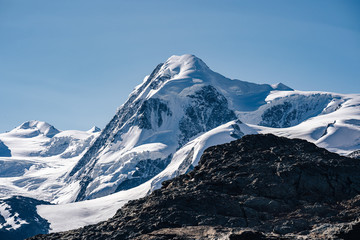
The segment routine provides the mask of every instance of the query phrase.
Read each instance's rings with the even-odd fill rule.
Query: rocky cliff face
[[[189,105],[185,108],[185,115],[181,119],[179,123],[179,128],[181,132],[179,139],[179,145],[181,146],[188,142],[190,138],[202,132],[206,132],[218,126],[228,122],[237,118],[233,110],[228,109],[228,103],[227,99],[214,88],[210,85],[203,87],[194,94],[188,95],[191,100]]]
[[[309,96],[296,96],[296,95],[274,101],[269,107],[264,110],[261,116],[261,120],[259,125],[264,126],[276,128],[285,128],[297,125],[305,120],[320,114],[327,106],[333,98],[330,94],[321,94],[317,93]]]
[[[360,233],[358,220],[360,213],[360,167],[359,160],[339,156],[304,140],[283,138],[269,135],[248,135],[233,142],[208,148],[204,153],[198,165],[190,172],[163,183],[163,187],[142,199],[131,201],[118,211],[114,217],[98,224],[67,232],[36,236],[30,239],[229,239],[295,239],[299,237],[314,239],[352,239]]]

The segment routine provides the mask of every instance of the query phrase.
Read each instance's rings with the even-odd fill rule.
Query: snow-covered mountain
[[[59,196],[58,202],[70,202],[101,197],[118,191],[130,189],[147,181],[163,171],[168,165],[175,161],[178,155],[190,141],[215,128],[234,120],[238,120],[231,124],[233,133],[226,141],[240,137],[246,133],[271,132],[292,137],[301,137],[333,150],[344,154],[359,148],[359,126],[353,124],[358,114],[335,114],[357,105],[359,95],[346,95],[318,92],[305,92],[295,91],[281,83],[275,85],[257,84],[236,80],[231,80],[213,71],[200,59],[192,55],[171,56],[164,64],[158,65],[155,69],[131,94],[126,103],[122,105],[91,148],[80,160],[68,175],[68,185]],[[196,156],[202,152],[186,151],[187,163],[169,175],[172,176],[185,172],[196,163]],[[334,123],[340,129],[336,132],[350,131],[352,137],[347,136],[346,146],[337,144],[331,138],[336,133],[326,131],[334,127]],[[160,180],[153,181],[154,188],[159,187]],[[320,122],[311,121],[315,116]],[[307,131],[312,132],[309,136],[303,133]],[[298,125],[304,123],[293,130],[290,128]],[[223,143],[222,139],[214,143]],[[67,194],[76,191],[74,195]],[[253,131],[243,130],[249,128]]]
[[[39,199],[44,200],[52,201],[55,192],[59,190],[63,185],[62,178],[73,166],[92,143],[99,134],[98,128],[94,128],[86,132],[73,130],[59,131],[53,126],[45,122],[37,121],[28,121],[8,132],[0,134],[0,197],[5,197],[13,195],[22,195]]]
[[[294,138],[306,139],[339,154],[348,155],[360,149],[360,94],[344,94],[296,91],[280,83],[275,85],[251,83],[239,80],[231,80],[213,71],[200,59],[192,55],[171,56],[164,64],[159,64],[130,95],[127,101],[119,107],[114,117],[103,130],[93,129],[87,132],[73,131],[59,131],[43,123],[26,123],[8,133],[0,134],[0,163],[8,167],[0,181],[0,194],[11,195],[39,196],[43,200],[48,200],[62,205],[46,205],[38,206],[38,214],[50,222],[52,231],[66,230],[105,220],[113,215],[117,209],[130,200],[142,197],[161,186],[161,182],[191,170],[198,162],[203,152],[207,147],[232,141],[247,134],[268,133]],[[7,176],[9,171],[14,173]]]
[[[237,119],[236,112],[253,110],[265,103],[265,98],[273,90],[293,90],[282,84],[274,86],[263,84],[255,84],[237,80],[231,80],[210,70],[206,64],[198,58],[192,55],[184,55],[182,56],[172,56],[163,64],[158,65],[152,73],[132,93],[126,103],[119,108],[116,114],[89,150],[77,164],[69,174],[69,187],[73,192],[75,188],[77,193],[69,199],[59,199],[60,202],[69,201],[78,201],[100,197],[137,186],[158,174],[173,160],[176,152],[194,138],[221,125]],[[244,134],[236,127],[235,131],[239,130],[239,136]]]

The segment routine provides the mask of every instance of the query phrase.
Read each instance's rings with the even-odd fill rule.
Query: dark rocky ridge
[[[0,139],[0,157],[11,157],[11,151]]]
[[[21,196],[14,196],[4,199],[0,199],[0,205],[4,210],[4,206],[5,206],[7,218],[6,219],[1,215],[5,213],[0,214],[0,240],[20,240],[34,235],[35,234],[43,233],[44,234],[49,232],[49,227],[50,225],[47,220],[38,215],[36,210],[36,206],[39,205],[50,204],[50,203],[43,201]],[[12,223],[15,223],[15,228]]]
[[[66,232],[35,236],[30,239],[218,239],[295,239],[297,235],[312,239],[355,239],[360,234],[359,223],[356,219],[360,217],[360,167],[359,160],[343,157],[317,147],[313,144],[303,140],[278,137],[270,135],[248,135],[233,142],[208,148],[193,171],[163,183],[163,187],[144,198],[130,202],[118,211],[113,218],[98,224]]]

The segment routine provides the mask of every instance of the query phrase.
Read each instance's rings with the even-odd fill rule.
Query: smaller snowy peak
[[[295,90],[291,88],[282,83],[279,83],[271,85],[274,90],[288,91],[292,91]]]
[[[101,129],[99,127],[95,126],[92,127],[92,128],[87,131],[87,133],[91,133],[89,134],[93,133],[96,133],[101,131]]]
[[[30,136],[28,137],[36,136],[40,134],[50,138],[59,133],[60,131],[58,130],[53,126],[48,123],[41,121],[32,120],[30,121],[25,122],[10,132],[22,130],[29,131]]]

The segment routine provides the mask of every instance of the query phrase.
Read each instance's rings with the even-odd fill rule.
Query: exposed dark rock
[[[290,96],[284,99],[284,101],[269,108],[265,110],[261,117],[263,117],[259,124],[263,126],[278,128],[290,127],[298,124],[306,119],[320,114],[323,109],[328,105],[332,98],[330,95],[324,94],[315,94],[306,97],[302,96]]]
[[[360,237],[360,221],[356,221],[353,223],[349,224],[341,229],[339,232],[340,233],[335,234],[335,236],[341,239],[352,240],[358,240]]]
[[[226,98],[216,90],[213,86],[209,85],[203,87],[193,95],[187,96],[192,99],[191,103],[185,110],[185,116],[180,120],[179,124],[179,128],[181,132],[179,139],[179,146],[181,146],[185,143],[192,137],[202,132],[205,132],[237,118],[234,112],[228,108],[228,102]]]
[[[293,109],[291,112],[292,104],[288,102],[284,102],[283,104],[276,105],[268,109],[264,112],[262,116],[262,120],[259,124],[264,126],[279,127],[289,127],[290,125],[290,121],[295,120],[296,114],[296,109]],[[283,124],[281,124],[281,120],[285,115],[285,119]]]
[[[151,159],[142,160],[138,163],[137,164],[135,168],[136,170],[125,180],[119,184],[115,192],[121,191],[122,190],[126,190],[137,186],[145,182],[155,176],[159,173],[166,168],[166,166],[170,163],[172,155],[170,155],[165,159],[157,159],[153,160]]]
[[[137,125],[142,129],[154,129],[155,127],[159,127],[162,125],[163,121],[163,114],[169,116],[173,115],[172,114],[171,110],[168,108],[167,104],[160,100],[160,99],[155,98],[151,98],[147,100],[143,102],[143,103],[139,109],[138,114],[136,125]],[[152,122],[156,123],[155,126],[152,126]],[[151,118],[156,118],[154,119]]]
[[[329,128],[333,128],[336,122],[335,120],[334,122],[327,124],[327,125],[322,135],[320,136],[322,137],[327,135],[328,133]]]
[[[323,239],[338,238],[351,239],[359,233],[356,223],[344,231],[334,231],[333,235],[329,236],[330,229],[345,223],[354,222],[360,215],[360,165],[358,160],[340,156],[317,147],[313,144],[303,140],[279,137],[269,134],[267,135],[248,135],[233,142],[208,148],[204,153],[198,165],[189,173],[164,182],[162,188],[155,191],[147,197],[129,202],[107,221],[75,230],[47,235],[39,235],[30,239],[213,239],[220,235],[224,239],[294,239],[298,236],[311,236],[311,239]],[[326,227],[318,228],[323,223]]]
[[[0,139],[0,157],[11,157],[11,151]]]
[[[241,130],[239,126],[240,125],[234,124],[232,126],[234,130],[230,133],[230,136],[236,139],[240,139],[243,135],[244,137],[244,133]],[[241,124],[241,121],[239,120],[237,120],[237,123]]]
[[[40,233],[44,234],[49,232],[49,227],[50,225],[47,221],[37,214],[36,206],[42,204],[50,204],[47,202],[38,200],[30,198],[19,196],[14,196],[7,199],[0,199],[0,205],[2,209],[2,212],[6,211],[7,219],[5,219],[0,213],[0,239],[13,240],[21,240]]]

